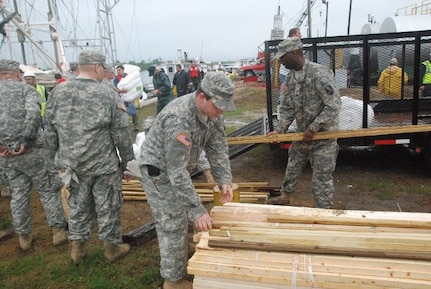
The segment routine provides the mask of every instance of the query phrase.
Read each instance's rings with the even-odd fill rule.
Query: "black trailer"
[[[358,35],[333,37],[307,38],[302,39],[304,46],[304,55],[308,59],[326,66],[334,72],[335,79],[339,87],[343,105],[340,115],[340,130],[397,126],[407,126],[431,123],[431,97],[423,97],[419,88],[420,84],[420,68],[424,60],[428,59],[431,51],[431,30],[397,33]],[[407,146],[414,152],[422,154],[426,160],[430,162],[431,150],[431,138],[429,133],[407,133],[397,135],[381,135],[370,137],[355,137],[338,139],[340,146],[368,146],[401,145]],[[277,102],[280,93],[279,70],[279,61],[274,58],[280,40],[265,41],[266,83],[268,130],[273,130],[277,122]],[[389,64],[391,58],[397,58],[399,65],[407,75],[408,81],[402,85],[400,98],[392,98],[379,91],[378,82],[380,74]]]

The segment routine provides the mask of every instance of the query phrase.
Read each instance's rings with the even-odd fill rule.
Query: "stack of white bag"
[[[121,79],[117,86],[117,88],[122,89],[126,89],[128,93],[122,93],[120,94],[123,101],[128,102],[132,102],[139,98],[143,98],[143,86],[142,81],[139,70],[135,70],[129,74],[125,77]]]

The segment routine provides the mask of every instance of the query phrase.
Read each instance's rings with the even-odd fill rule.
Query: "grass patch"
[[[163,280],[160,276],[159,269],[159,265],[158,250],[156,246],[143,250],[140,248],[131,253],[133,256],[127,256],[125,261],[117,263],[110,264],[105,261],[102,249],[95,250],[87,254],[83,261],[79,266],[75,266],[69,258],[68,253],[63,255],[48,255],[44,253],[29,256],[12,261],[4,261],[0,263],[0,288],[29,288],[31,281],[31,287],[36,288],[54,288],[125,289],[144,288],[155,289],[159,287]]]

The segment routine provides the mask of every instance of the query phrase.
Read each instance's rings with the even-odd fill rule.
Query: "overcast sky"
[[[113,11],[114,21],[118,23],[121,27],[116,26],[117,54],[118,58],[124,61],[131,59],[152,59],[160,57],[165,60],[176,58],[178,49],[188,52],[189,56],[194,58],[201,57],[212,61],[223,60],[234,60],[250,57],[256,57],[259,45],[270,39],[274,16],[280,7],[283,18],[283,25],[286,36],[289,29],[293,27],[307,7],[307,1],[291,0],[138,0],[121,0],[115,7]],[[369,13],[377,21],[382,21],[387,17],[394,16],[398,9],[414,4],[420,4],[421,0],[352,0],[350,34],[359,34],[363,25],[367,23]],[[349,0],[328,0],[328,36],[345,35],[348,29]],[[321,0],[316,0],[312,10],[312,37],[324,36],[325,32],[326,6]],[[307,35],[307,18],[301,28],[303,36]]]
[[[175,60],[179,49],[183,52],[187,52],[190,58],[199,58],[210,61],[234,61],[239,59],[256,57],[259,47],[263,48],[263,42],[270,39],[275,15],[280,7],[286,36],[289,29],[293,27],[307,8],[307,0],[119,0],[112,12],[116,43],[117,58],[120,62],[137,61],[150,61],[157,58],[164,60]],[[62,0],[57,2],[57,10],[60,17],[60,27],[64,32],[62,36],[65,44],[70,46],[68,39],[93,39],[99,34],[95,5],[99,0]],[[376,22],[381,22],[388,17],[393,17],[399,9],[401,14],[406,13],[402,8],[416,4],[420,5],[423,0],[352,0],[350,34],[360,34],[362,28],[368,21],[369,13]],[[322,3],[322,0],[315,0],[311,16],[312,37],[324,36],[325,30],[326,8],[328,7],[328,36],[346,35],[348,30],[349,8],[350,0],[328,0],[328,6]],[[17,2],[24,22],[31,20],[28,14],[37,15],[46,19],[46,0],[21,0]],[[66,47],[68,61],[76,61],[79,50],[72,52]],[[2,0],[9,12],[14,11],[13,0]],[[308,35],[307,18],[300,27],[304,38]],[[14,59],[21,60],[18,54],[22,51],[18,48],[12,49]],[[43,44],[47,51],[53,48],[48,38]],[[6,58],[4,45],[0,51],[1,56]],[[36,53],[27,51],[27,58],[29,59]],[[33,28],[31,32],[37,36],[37,29]],[[415,16],[409,17],[415,22]],[[431,10],[431,0],[428,0],[429,5]]]

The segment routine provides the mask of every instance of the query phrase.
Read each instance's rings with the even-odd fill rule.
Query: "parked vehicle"
[[[254,63],[249,65],[245,65],[240,67],[241,75],[245,77],[249,77],[256,76],[262,78],[264,78],[265,70],[265,60],[264,58],[260,58]]]

